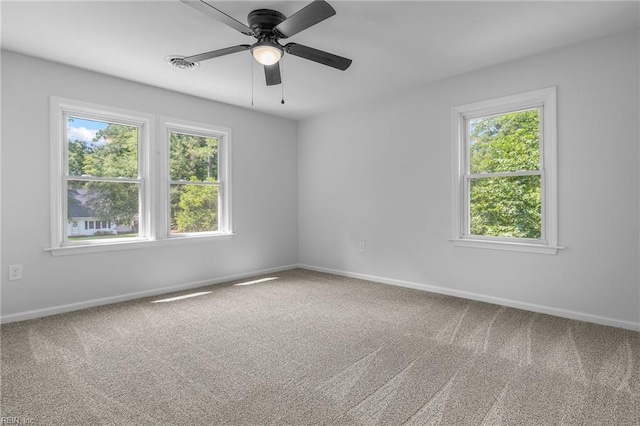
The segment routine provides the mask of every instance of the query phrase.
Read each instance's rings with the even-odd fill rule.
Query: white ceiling
[[[284,56],[283,73],[285,104],[281,105],[281,86],[266,87],[262,69],[256,64],[254,68],[254,104],[252,108],[251,56],[248,51],[205,61],[195,70],[179,70],[169,66],[164,58],[169,55],[186,56],[239,44],[251,44],[254,40],[176,0],[112,1],[3,1],[1,6],[2,48],[172,90],[294,119],[310,117],[352,104],[375,101],[418,86],[454,75],[585,40],[601,37],[637,27],[639,21],[638,2],[582,2],[426,1],[356,1],[328,0],[338,14],[286,40],[313,47],[353,59],[352,67],[343,72],[289,55]],[[275,9],[289,16],[306,5],[308,1],[215,1],[216,6],[243,23],[250,11],[259,8]]]

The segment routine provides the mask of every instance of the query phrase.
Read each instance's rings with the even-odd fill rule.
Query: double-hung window
[[[168,149],[168,189],[169,193],[168,212],[169,216],[168,231],[171,236],[195,235],[224,232],[230,228],[230,222],[228,188],[228,131],[183,121],[165,120],[165,132]]]
[[[486,248],[555,254],[557,248],[556,153],[555,88],[549,88],[453,108],[454,134],[454,217],[453,242],[457,245]]]
[[[168,119],[148,114],[51,97],[52,156],[51,171],[51,252],[56,255],[140,247],[165,241],[186,241],[192,237],[217,237],[231,234],[230,205],[230,130],[201,124]]]

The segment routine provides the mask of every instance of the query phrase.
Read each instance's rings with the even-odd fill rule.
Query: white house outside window
[[[453,108],[454,135],[454,225],[452,242],[456,245],[473,247],[555,254],[557,249],[556,140],[555,88],[551,88],[460,106]]]

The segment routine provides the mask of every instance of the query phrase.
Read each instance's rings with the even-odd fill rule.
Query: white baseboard
[[[140,298],[153,296],[197,288],[255,276],[273,273],[291,269],[298,268],[297,264],[296,264],[254,271],[240,274],[230,275],[213,279],[199,281],[182,284],[120,295],[51,307],[6,315],[0,317],[1,324],[31,319],[63,313],[104,305],[127,301]]]
[[[303,264],[292,264],[279,267],[253,271],[245,273],[225,276],[213,279],[194,282],[97,299],[6,315],[0,316],[0,324],[9,323],[79,310],[104,305],[202,287],[255,276],[273,273],[296,268],[300,268],[342,276],[366,280],[386,284],[410,288],[495,304],[572,319],[621,328],[637,331],[640,331],[640,323],[599,316],[575,311],[561,309],[503,298],[491,296],[427,284],[399,280]]]
[[[299,264],[297,267],[305,269],[337,275],[415,289],[490,303],[535,312],[561,317],[604,325],[627,329],[635,331],[640,331],[640,323],[599,316],[580,312],[550,307],[514,300],[491,296],[427,284],[418,283],[387,278],[326,268],[303,264]]]

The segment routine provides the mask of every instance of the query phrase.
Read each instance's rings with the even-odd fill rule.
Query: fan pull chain
[[[254,63],[253,58],[251,55],[249,56],[251,63],[251,106],[254,106]]]
[[[285,104],[284,95],[284,60],[282,59],[280,60],[281,76],[281,104]]]

